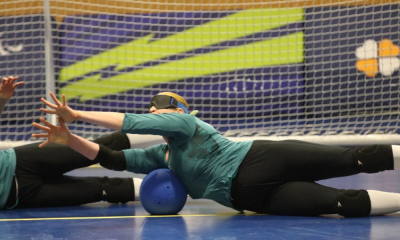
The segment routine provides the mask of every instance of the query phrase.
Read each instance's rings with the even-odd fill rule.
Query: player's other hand
[[[67,145],[70,138],[71,134],[68,128],[63,120],[59,117],[58,118],[59,126],[52,125],[51,123],[47,121],[43,118],[40,118],[40,121],[45,125],[41,125],[35,122],[32,124],[33,126],[46,132],[47,133],[33,134],[32,133],[32,137],[41,138],[47,138],[47,140],[38,146],[41,147],[39,148],[43,147],[49,143],[55,143],[63,145]]]
[[[3,77],[1,81],[0,90],[0,99],[7,100],[13,95],[15,88],[16,88],[24,83],[25,82],[19,82],[15,83],[15,81],[19,78],[16,76],[11,76],[7,77]]]
[[[51,114],[55,114],[62,118],[64,122],[71,123],[76,120],[79,116],[79,113],[68,106],[64,94],[62,96],[63,100],[62,104],[51,91],[50,95],[52,98],[54,102],[54,104],[48,101],[41,97],[41,101],[47,105],[50,109],[40,108],[40,111]]]

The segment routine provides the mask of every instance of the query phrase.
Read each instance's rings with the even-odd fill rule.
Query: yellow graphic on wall
[[[303,30],[299,29],[293,33],[273,38],[262,39],[238,46],[231,46],[204,53],[189,54],[185,57],[185,53],[208,47],[212,48],[216,44],[249,36],[295,23],[303,20],[303,9],[259,9],[242,11],[163,38],[154,40],[154,33],[119,46],[63,68],[60,72],[59,81],[67,85],[60,89],[60,93],[65,93],[68,99],[77,98],[83,101],[160,83],[227,72],[236,70],[297,63],[303,62]],[[101,79],[101,74],[90,74],[111,66],[116,66],[111,70],[119,73],[105,79]],[[184,56],[173,60],[163,60],[178,54]],[[84,78],[74,82],[67,82],[76,78]],[[120,70],[133,68],[133,70],[126,72]],[[154,65],[145,63],[159,61]]]

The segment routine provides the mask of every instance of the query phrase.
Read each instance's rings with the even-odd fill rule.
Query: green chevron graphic
[[[156,83],[174,81],[191,77],[195,77],[240,69],[303,62],[303,32],[296,33],[277,38],[248,44],[172,61],[122,74],[105,79],[100,79],[100,74],[88,77],[78,82],[70,84],[62,88],[60,92],[66,94],[67,99],[79,98],[83,101],[133,89],[152,85]],[[149,42],[154,35],[150,34],[140,39],[135,40],[69,66],[61,70],[59,80],[63,82],[116,64],[115,71],[185,52],[275,28],[303,20],[303,9],[262,9],[243,11],[162,39],[157,41]]]

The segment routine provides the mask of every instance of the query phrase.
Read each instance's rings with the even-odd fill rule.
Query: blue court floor
[[[261,215],[250,212],[239,214],[235,211],[208,200],[189,200],[179,215],[169,216],[151,216],[143,208],[139,202],[124,204],[97,203],[74,207],[35,209],[29,209],[2,211],[0,215],[0,240],[6,239],[49,240],[86,240],[163,239],[212,240],[267,239],[286,239],[295,240],[300,239],[315,240],[328,239],[332,240],[341,239],[380,239],[400,239],[400,212],[385,216],[346,219],[335,215],[329,215],[317,217],[296,217]],[[333,179],[319,182],[322,184],[338,188],[371,189],[396,192],[400,192],[400,170],[370,175],[364,174],[350,177]],[[70,175],[110,175],[103,170],[95,169],[73,171]],[[130,173],[122,173],[128,176]]]

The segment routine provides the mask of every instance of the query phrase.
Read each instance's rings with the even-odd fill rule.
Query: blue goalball
[[[187,193],[184,186],[176,176],[168,169],[158,169],[151,172],[146,176],[144,178],[141,184],[139,192],[142,205],[147,212],[153,215],[174,215],[181,211],[185,204],[187,199]]]

